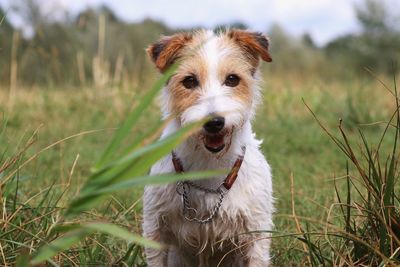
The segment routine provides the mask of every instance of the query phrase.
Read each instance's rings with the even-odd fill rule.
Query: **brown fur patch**
[[[242,51],[238,51],[233,49],[231,55],[220,61],[218,69],[219,74],[218,74],[220,81],[224,81],[229,74],[235,74],[239,76],[240,80],[238,86],[232,88],[232,95],[239,100],[246,104],[251,105],[253,97],[252,90],[252,83],[254,78],[251,76],[253,68],[247,57],[243,53]]]
[[[263,34],[256,32],[251,32],[240,30],[230,30],[227,34],[230,38],[236,42],[246,53],[249,57],[253,66],[257,68],[258,64],[259,58],[267,62],[271,62],[272,60],[271,56],[270,56],[268,48],[269,48],[269,43],[267,38]]]
[[[208,72],[206,59],[201,56],[201,47],[207,39],[206,31],[200,31],[193,34],[191,40],[180,53],[181,55],[181,60],[180,65],[176,73],[171,79],[168,85],[168,89],[171,95],[171,109],[174,113],[175,116],[179,116],[189,107],[196,103],[201,95],[202,91],[202,87],[206,84]],[[191,89],[185,88],[182,84],[183,79],[189,75],[195,75],[199,82],[199,88]]]
[[[240,84],[236,87],[234,89],[234,97],[246,104],[250,107],[253,99],[253,94],[250,86],[243,80],[242,80]]]
[[[175,62],[180,56],[180,52],[188,42],[192,39],[192,35],[188,33],[179,33],[168,37],[162,38],[157,42],[149,46],[146,50],[148,54],[159,70],[163,72]]]
[[[170,82],[169,86],[168,86],[171,98],[171,105],[170,109],[174,112],[173,116],[179,116],[189,107],[196,103],[201,94],[200,90],[196,89],[188,89],[184,87],[181,83],[184,77],[174,77],[174,79]]]

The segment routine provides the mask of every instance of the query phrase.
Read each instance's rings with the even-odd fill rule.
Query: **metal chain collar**
[[[217,214],[222,204],[225,195],[229,190],[235,181],[238,175],[239,170],[243,161],[246,148],[245,146],[241,146],[242,154],[238,156],[231,170],[227,176],[222,184],[216,189],[212,189],[204,187],[189,181],[183,181],[177,183],[176,188],[177,193],[181,196],[183,205],[183,209],[182,214],[185,219],[191,222],[195,222],[201,224],[205,224],[211,222]],[[218,200],[213,208],[209,214],[209,216],[203,219],[198,217],[198,211],[190,205],[189,194],[191,188],[193,188],[206,193],[219,195]],[[184,169],[180,160],[174,152],[172,152],[172,160],[176,173],[184,173]]]
[[[185,219],[191,222],[195,222],[201,224],[205,224],[210,222],[213,220],[222,204],[225,195],[225,191],[223,189],[222,184],[216,189],[206,188],[196,184],[189,181],[177,182],[177,192],[182,198],[183,208],[182,213]],[[202,219],[197,217],[198,211],[194,208],[190,206],[189,193],[191,187],[195,188],[206,193],[219,194],[218,200],[214,207],[211,211],[208,217]]]

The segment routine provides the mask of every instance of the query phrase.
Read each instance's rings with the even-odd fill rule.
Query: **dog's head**
[[[272,61],[268,49],[269,44],[267,38],[259,33],[240,30],[229,30],[216,34],[211,31],[200,31],[192,33],[179,33],[168,37],[164,37],[147,49],[148,54],[159,70],[163,72],[175,62],[179,63],[177,71],[170,79],[165,88],[163,99],[165,100],[164,113],[168,116],[175,116],[181,125],[208,117],[212,118],[205,123],[202,130],[197,135],[207,150],[216,153],[222,151],[230,143],[233,131],[242,127],[244,123],[252,118],[259,95],[257,70],[261,59],[268,62]]]

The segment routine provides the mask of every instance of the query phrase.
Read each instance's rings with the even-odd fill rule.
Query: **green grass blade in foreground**
[[[84,226],[86,227],[84,228],[110,235],[127,241],[128,242],[132,242],[140,245],[142,246],[158,249],[162,248],[160,244],[152,240],[147,239],[139,235],[134,234],[126,229],[111,223],[90,223]]]
[[[123,140],[130,132],[140,117],[143,112],[150,106],[150,104],[157,94],[168,80],[173,74],[177,68],[177,65],[173,65],[172,67],[168,69],[164,75],[159,79],[151,89],[139,102],[139,104],[124,122],[121,128],[119,128],[108,146],[102,155],[100,159],[96,165],[96,169],[101,168],[101,166],[108,162],[116,151]]]
[[[16,263],[15,262],[15,267],[24,267],[29,266],[29,255],[28,251],[23,251],[18,257]]]
[[[182,174],[164,174],[148,176],[133,177],[132,179],[127,180],[113,184],[97,191],[94,193],[102,194],[131,189],[132,187],[136,187],[146,185],[157,185],[175,182],[183,180],[196,180],[208,178],[214,176],[223,175],[228,172],[225,170],[216,170],[214,171],[190,172]]]
[[[216,171],[192,172],[181,174],[169,174],[149,176],[137,176],[130,179],[122,182],[118,182],[111,184],[107,186],[101,187],[96,190],[86,194],[81,195],[78,199],[74,200],[66,214],[66,216],[71,216],[76,215],[92,208],[108,197],[113,193],[125,190],[129,190],[135,187],[151,184],[162,184],[171,183],[183,180],[195,180],[204,179],[215,176],[226,174],[228,172],[225,170],[214,170]]]
[[[164,156],[171,152],[175,147],[181,143],[199,127],[203,122],[204,120],[188,125],[180,129],[176,132],[166,137],[146,146],[142,147],[111,163],[94,173],[89,179],[86,185],[82,188],[81,193],[85,194],[86,193],[97,190],[100,186],[104,186],[117,179],[119,180],[123,180],[123,174],[129,179],[135,175],[142,175],[156,162]],[[145,163],[139,161],[145,160]],[[151,162],[149,159],[151,157]]]
[[[31,264],[35,265],[45,261],[51,258],[61,252],[70,248],[74,245],[78,243],[90,233],[90,232],[85,229],[81,229],[71,232],[70,232],[63,236],[52,241],[52,242],[41,247],[40,248],[37,253],[32,259]]]
[[[400,134],[400,114],[398,108],[396,110],[396,126],[392,152],[391,159],[388,172],[387,171],[386,184],[383,199],[384,204],[386,208],[385,213],[386,220],[390,220],[389,215],[389,207],[395,205],[394,201],[393,201],[395,193],[396,173],[397,161],[396,159],[399,134]],[[396,97],[395,101],[397,107],[399,107],[400,104],[397,96],[398,94],[396,80],[396,76],[394,76],[394,89]]]
[[[161,245],[153,241],[132,233],[125,229],[116,225],[108,223],[88,223],[88,224],[77,226],[72,226],[72,228],[76,228],[76,230],[69,232],[63,236],[58,238],[54,240],[50,243],[43,246],[39,249],[37,253],[34,257],[31,262],[33,264],[38,264],[47,260],[53,257],[59,253],[68,249],[77,244],[82,240],[92,233],[99,232],[119,238],[124,240],[128,242],[132,242],[146,247],[150,247],[158,249],[161,248]]]
[[[103,170],[99,170],[100,176],[91,176],[86,185],[82,188],[80,197],[72,201],[66,211],[65,216],[69,217],[78,214],[91,208],[100,203],[105,197],[110,195],[107,193],[97,193],[100,191],[118,182],[134,177],[144,175],[151,166],[187,138],[188,135],[192,134],[193,130],[198,128],[204,121],[201,121],[188,125],[167,137],[160,140],[153,144],[144,147],[133,152],[122,159],[110,165],[109,169],[105,173]],[[183,175],[181,179],[185,179]]]

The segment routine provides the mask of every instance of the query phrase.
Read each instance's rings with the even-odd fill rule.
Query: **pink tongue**
[[[206,136],[205,141],[206,145],[209,147],[214,148],[218,148],[224,145],[224,135],[214,135],[212,136]]]

